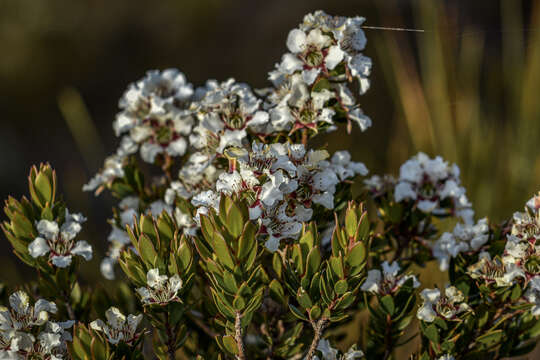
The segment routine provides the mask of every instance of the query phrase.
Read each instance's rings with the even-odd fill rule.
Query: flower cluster
[[[276,251],[282,239],[298,237],[302,226],[301,223],[310,221],[313,214],[312,204],[318,204],[327,209],[333,209],[336,186],[345,180],[354,176],[368,174],[364,164],[351,162],[348,152],[337,152],[329,161],[327,151],[307,151],[303,145],[274,144],[266,145],[254,142],[251,151],[240,153],[236,159],[238,168],[229,173],[223,173],[218,177],[215,189],[202,192],[192,198],[191,203],[197,207],[197,216],[207,213],[209,208],[219,211],[220,192],[227,195],[236,194],[247,200],[250,207],[250,218],[261,222],[263,235],[268,235],[266,246],[271,251]]]
[[[270,131],[288,131],[292,133],[300,129],[312,130],[316,133],[319,128],[330,130],[335,129],[334,118],[337,112],[343,113],[349,123],[353,121],[357,123],[363,132],[371,125],[371,120],[361,112],[347,84],[353,78],[358,79],[361,95],[370,87],[368,77],[371,70],[371,60],[360,53],[366,45],[366,39],[361,26],[364,21],[361,17],[350,18],[329,16],[320,10],[314,13],[306,15],[302,24],[297,28],[290,31],[287,40],[288,53],[283,55],[280,63],[276,64],[274,71],[270,72],[269,77],[274,86],[268,97],[268,106],[270,110]]]
[[[152,269],[147,272],[147,286],[135,289],[140,296],[142,303],[145,305],[155,304],[160,305],[164,305],[170,302],[180,300],[177,296],[178,291],[182,288],[182,280],[177,274],[169,278],[167,275],[159,275],[159,269]]]
[[[222,154],[227,147],[241,147],[248,135],[247,130],[255,134],[263,131],[269,119],[269,114],[261,109],[262,100],[258,99],[247,84],[236,82],[233,78],[221,83],[214,81],[208,81],[205,88],[200,90],[202,99],[196,103],[196,111],[199,121],[190,137],[191,142],[197,150],[210,155],[217,154]]]
[[[449,212],[461,218],[467,223],[471,223],[473,214],[470,204],[465,194],[465,189],[461,186],[459,177],[460,173],[459,168],[454,164],[451,166],[439,156],[432,159],[423,153],[420,153],[408,160],[400,167],[400,174],[395,187],[394,198],[396,202],[409,201],[414,201],[419,210],[426,213],[432,213],[435,215],[443,215]]]
[[[42,359],[59,360],[67,358],[67,350],[66,341],[71,341],[71,334],[65,330],[73,326],[74,321],[69,321],[57,323],[49,320],[49,314],[57,313],[57,306],[53,303],[39,298],[32,307],[29,296],[24,291],[19,291],[9,296],[10,309],[0,306],[0,358],[17,360],[38,358]]]
[[[454,228],[452,232],[446,232],[437,240],[433,246],[433,256],[438,260],[441,271],[446,271],[448,269],[450,258],[454,258],[460,253],[474,252],[479,251],[482,246],[487,243],[489,236],[489,228],[487,218],[483,218],[473,225],[458,223]]]
[[[57,222],[43,219],[39,221],[36,225],[39,236],[34,239],[28,246],[28,251],[33,258],[37,258],[48,254],[50,262],[57,267],[64,268],[71,264],[73,256],[77,255],[82,257],[88,261],[92,259],[92,246],[83,240],[76,241],[74,240],[82,228],[81,224],[87,220],[80,214],[70,214],[66,208],[64,221],[60,227]]]
[[[107,310],[105,314],[107,320],[107,324],[100,319],[94,321],[90,324],[90,328],[97,331],[103,332],[107,338],[108,342],[115,345],[121,342],[131,345],[139,338],[141,334],[137,333],[137,328],[143,317],[142,313],[138,315],[129,314],[127,317],[120,312],[116,307],[112,307]]]
[[[117,116],[113,126],[117,136],[124,136],[119,151],[129,154],[136,152],[140,148],[141,159],[152,164],[158,154],[164,154],[171,156],[180,156],[185,153],[188,145],[188,139],[193,123],[192,112],[188,109],[194,92],[193,86],[188,82],[183,74],[175,69],[168,69],[161,72],[155,70],[149,71],[144,78],[129,86],[118,104],[122,110]]]
[[[395,261],[390,264],[385,260],[381,265],[383,270],[373,269],[368,271],[368,277],[362,285],[360,290],[380,295],[382,296],[395,293],[404,283],[410,279],[412,279],[412,285],[414,289],[420,286],[416,276],[412,275],[400,274],[401,270],[399,264]]]
[[[513,216],[513,222],[511,230],[507,236],[503,254],[492,259],[488,253],[482,253],[478,262],[469,267],[469,273],[471,277],[484,280],[488,283],[494,283],[498,286],[508,286],[520,281],[524,282],[523,288],[526,289],[525,297],[533,306],[532,311],[534,315],[540,315],[540,243],[536,244],[540,238],[540,197],[536,196],[527,202],[524,212],[516,212]]]
[[[445,290],[443,295],[439,289],[425,289],[420,293],[423,303],[417,313],[417,318],[425,322],[433,322],[437,316],[447,320],[456,320],[459,314],[472,310],[466,302],[462,292],[453,286],[449,286]]]

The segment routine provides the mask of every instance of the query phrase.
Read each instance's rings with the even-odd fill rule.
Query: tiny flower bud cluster
[[[46,359],[55,360],[68,359],[66,341],[71,341],[71,334],[65,330],[73,326],[74,321],[69,321],[57,323],[49,320],[49,314],[57,313],[57,308],[54,303],[41,299],[37,300],[35,305],[31,305],[29,296],[24,291],[19,291],[9,296],[10,309],[0,306],[0,359]]]
[[[29,245],[28,248],[30,255],[35,258],[48,255],[50,262],[57,267],[64,268],[70,265],[72,261],[72,257],[76,255],[80,256],[87,261],[91,260],[92,256],[92,246],[83,240],[76,241],[74,240],[82,228],[81,224],[87,220],[80,214],[72,214],[66,209],[64,221],[61,226],[56,222],[43,219],[36,223],[37,230],[39,234]]]

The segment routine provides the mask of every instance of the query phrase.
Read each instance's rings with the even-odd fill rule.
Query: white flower
[[[410,200],[415,201],[417,207],[420,211],[437,216],[452,214],[462,218],[466,224],[472,224],[473,212],[471,208],[472,207],[465,194],[465,189],[460,186],[459,169],[456,165],[450,165],[439,156],[432,159],[423,153],[420,153],[408,160],[400,167],[400,176],[395,187],[394,198],[396,202],[401,202],[405,200]]]
[[[332,347],[327,339],[321,339],[318,344],[317,349],[317,350],[321,352],[323,360],[336,360],[337,358],[338,350]]]
[[[321,162],[321,167],[324,168],[326,167],[331,169],[337,176],[340,182],[358,175],[364,176],[368,174],[368,170],[364,164],[359,162],[355,162],[351,161],[351,154],[347,151],[338,151],[332,156],[331,161],[327,161]]]
[[[16,330],[25,330],[33,326],[40,326],[46,323],[51,312],[53,314],[57,312],[57,308],[54,303],[41,299],[37,300],[34,306],[31,305],[29,296],[24,291],[18,291],[9,296],[9,302],[11,307],[11,311],[5,308],[1,309],[0,314],[0,330],[6,331],[11,329]]]
[[[81,214],[72,214],[66,209],[64,222],[60,229],[57,222],[42,219],[36,225],[37,229],[40,236],[36,238],[29,244],[28,249],[31,256],[35,258],[49,254],[49,258],[52,264],[58,267],[64,268],[70,265],[72,261],[72,256],[78,255],[89,261],[92,257],[92,248],[86,241],[82,240],[75,242],[74,239],[81,230],[81,224],[87,220]]]
[[[395,200],[396,202],[400,202],[405,199],[410,199],[414,200],[417,198],[417,194],[414,190],[413,187],[410,183],[406,182],[400,182],[396,185],[394,194]]]
[[[212,153],[216,152],[222,154],[227,147],[241,147],[247,135],[247,130],[258,132],[264,129],[269,120],[269,114],[261,109],[261,100],[257,99],[248,85],[243,83],[237,83],[233,78],[218,84],[214,84],[205,91],[197,105],[197,114],[200,120],[199,125],[195,127],[190,139],[191,143],[197,148]]]
[[[440,289],[424,289],[420,294],[423,301],[422,305],[418,310],[417,315],[418,319],[427,322],[433,322],[438,315],[446,320],[453,320],[459,314],[466,311],[470,311],[470,307],[465,303],[463,294],[456,288],[452,286],[450,286],[445,289],[445,295],[441,294]]]
[[[361,287],[361,290],[366,292],[377,293],[381,295],[390,294],[396,292],[407,280],[412,279],[413,281],[413,288],[417,288],[420,284],[414,275],[409,275],[399,274],[400,270],[401,270],[399,264],[395,261],[390,264],[385,260],[382,264],[382,272],[377,269],[369,270],[367,278]]]
[[[83,186],[83,191],[92,191],[97,190],[98,193],[101,187],[112,182],[114,179],[124,177],[124,171],[123,169],[125,157],[124,156],[112,155],[105,160],[104,167],[101,172],[95,175],[88,183]]]
[[[438,360],[455,360],[455,359],[452,355],[446,354],[442,356],[437,359]]]
[[[477,251],[489,240],[489,229],[487,221],[487,218],[483,218],[474,225],[463,224],[459,223],[455,226],[452,233],[445,232],[436,242],[433,247],[433,256],[438,260],[441,271],[447,271],[450,259],[451,258],[455,258],[458,254],[464,252]]]
[[[147,286],[138,288],[136,290],[141,297],[143,305],[155,304],[164,305],[170,302],[180,300],[177,296],[178,291],[181,289],[183,283],[181,278],[176,274],[169,278],[167,275],[159,275],[159,270],[156,268],[148,271],[147,276]]]
[[[142,314],[136,315],[129,314],[127,318],[115,307],[111,307],[106,311],[105,315],[107,319],[107,323],[105,323],[100,319],[94,321],[89,325],[93,330],[102,331],[106,336],[109,342],[114,345],[118,344],[120,341],[130,345],[141,335],[136,333],[137,328],[142,319]]]
[[[341,360],[355,360],[364,357],[364,353],[360,350],[356,349],[356,347],[354,344],[352,347],[348,349],[348,350],[341,358]]]

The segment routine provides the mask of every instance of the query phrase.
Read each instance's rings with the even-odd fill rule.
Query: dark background
[[[148,69],[179,68],[195,86],[210,78],[222,80],[232,77],[256,87],[267,87],[266,75],[286,50],[285,42],[288,32],[298,24],[306,13],[319,9],[335,15],[367,17],[367,25],[424,29],[425,33],[367,30],[368,44],[365,52],[374,62],[370,91],[360,99],[363,109],[373,119],[373,127],[363,134],[356,130],[348,137],[342,129],[323,140],[331,150],[348,149],[356,160],[364,161],[372,173],[397,172],[400,164],[419,150],[433,154],[439,153],[460,165],[468,192],[480,215],[489,215],[500,221],[520,208],[536,188],[539,163],[534,140],[511,156],[504,156],[520,141],[519,134],[540,135],[536,128],[526,128],[540,119],[537,105],[523,96],[539,89],[523,80],[540,72],[534,64],[538,51],[538,7],[527,1],[437,1],[355,0],[249,1],[199,0],[195,1],[87,0],[0,0],[0,195],[4,199],[10,194],[19,197],[27,193],[26,178],[30,165],[48,161],[57,169],[60,186],[71,210],[83,212],[89,218],[84,235],[97,249],[94,260],[85,266],[86,278],[98,278],[97,269],[109,230],[107,223],[113,201],[107,194],[98,198],[79,189],[99,169],[106,154],[113,152],[117,145],[111,126],[117,110],[117,102],[128,83],[141,78]],[[27,276],[4,240],[1,257],[2,281],[14,284]],[[516,158],[524,170],[523,176],[511,179]],[[477,114],[465,116],[460,107],[465,100]],[[474,138],[471,126],[461,127],[464,116],[475,126]],[[425,125],[431,122],[435,129],[426,135]],[[456,130],[447,142],[446,127]],[[471,91],[470,79],[478,85]],[[512,82],[521,79],[515,88]]]

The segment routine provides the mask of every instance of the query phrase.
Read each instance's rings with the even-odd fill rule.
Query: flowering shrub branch
[[[343,127],[350,133],[353,125],[366,132],[372,121],[360,110],[359,97],[368,90],[371,60],[362,53],[366,45],[362,18],[333,17],[319,11],[308,15],[286,38],[287,51],[268,76],[271,86],[259,90],[231,79],[224,81],[209,80],[197,88],[177,69],[149,71],[142,79],[130,85],[121,98],[113,129],[119,140],[119,148],[105,160],[103,167],[82,189],[97,194],[108,191],[118,200],[111,215],[107,254],[99,266],[108,286],[82,285],[77,278],[81,262],[92,261],[92,245],[78,237],[86,218],[69,210],[57,192],[56,172],[48,165],[32,167],[28,181],[30,198],[7,198],[2,229],[16,256],[36,271],[38,280],[9,295],[9,308],[0,307],[0,358],[5,359],[263,359],[393,359],[399,347],[413,340],[418,344],[410,359],[498,359],[526,354],[534,348],[540,331],[540,216],[540,196],[528,201],[525,210],[499,225],[486,218],[476,221],[456,164],[420,153],[402,164],[397,178],[391,175],[365,177],[369,170],[346,151],[330,152],[312,147],[312,138]],[[422,274],[415,271],[434,261],[448,274],[448,285],[421,284]],[[352,345],[340,343],[337,334],[355,325],[359,334]],[[351,321],[361,313],[367,320],[360,325]],[[351,191],[354,182],[360,185],[360,193]],[[151,177],[142,170],[154,166]]]

